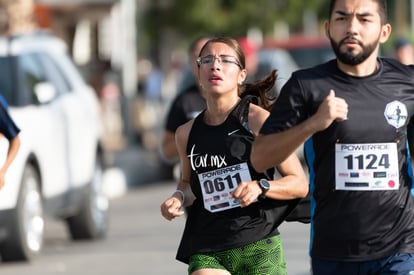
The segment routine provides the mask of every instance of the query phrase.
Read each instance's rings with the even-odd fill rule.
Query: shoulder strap
[[[235,108],[232,113],[240,122],[244,128],[250,132],[251,132],[251,129],[249,128],[248,121],[249,107],[250,103],[258,104],[258,98],[252,95],[248,95],[243,97],[239,103]]]
[[[252,95],[247,95],[243,97],[239,103],[235,108],[232,113],[233,116],[237,118],[245,129],[251,133],[253,133],[252,132],[249,126],[248,119],[250,103],[253,103],[257,105],[259,101],[257,97]],[[268,168],[264,173],[268,179],[272,179],[275,172],[274,168]]]

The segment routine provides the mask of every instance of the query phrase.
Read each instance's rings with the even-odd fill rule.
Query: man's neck
[[[365,77],[371,75],[376,72],[379,68],[379,64],[377,59],[376,56],[372,56],[367,59],[363,62],[357,65],[350,65],[343,63],[337,59],[337,64],[338,68],[346,74],[357,77]]]

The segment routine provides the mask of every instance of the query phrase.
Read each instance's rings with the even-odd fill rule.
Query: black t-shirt
[[[174,133],[179,126],[196,117],[200,112],[206,108],[206,104],[205,100],[201,95],[196,85],[195,84],[178,95],[173,101],[168,113],[166,122],[165,129]]]
[[[352,77],[339,70],[334,60],[316,67],[295,72],[284,87],[268,119],[260,130],[262,134],[278,132],[298,124],[314,114],[331,89],[335,90],[335,95],[345,99],[349,106],[348,119],[343,122],[334,122],[330,127],[313,135],[305,144],[305,154],[310,171],[310,189],[312,193],[311,256],[319,259],[350,261],[364,261],[381,258],[396,253],[414,253],[414,207],[412,193],[412,176],[407,138],[407,125],[414,112],[414,67],[405,66],[391,59],[378,59],[379,70],[368,77]],[[398,190],[386,190],[399,184]]]

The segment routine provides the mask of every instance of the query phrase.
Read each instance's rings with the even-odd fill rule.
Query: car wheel
[[[41,252],[43,246],[44,230],[44,221],[42,200],[39,187],[40,182],[38,174],[33,166],[27,165],[24,170],[18,200],[16,207],[12,212],[8,229],[9,234],[5,241],[1,244],[0,249],[3,261],[11,261],[30,260]]]
[[[82,202],[81,207],[76,215],[67,218],[67,222],[70,234],[73,240],[84,239],[97,239],[102,238],[106,235],[108,228],[109,205],[109,201],[104,193],[103,186],[103,168],[101,161],[97,161],[93,177]]]

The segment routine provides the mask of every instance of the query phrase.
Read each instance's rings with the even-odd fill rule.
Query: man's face
[[[372,0],[338,0],[335,5],[330,20],[326,26],[326,30],[333,49],[339,61],[348,65],[357,65],[361,63],[371,56],[377,55],[379,44],[382,42],[383,28],[378,10],[378,4]]]

